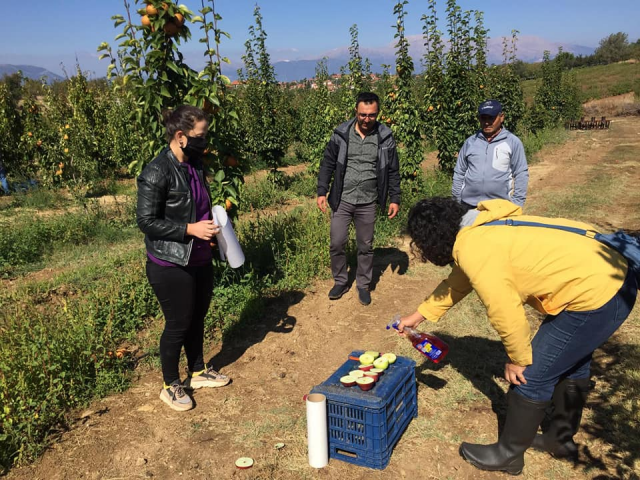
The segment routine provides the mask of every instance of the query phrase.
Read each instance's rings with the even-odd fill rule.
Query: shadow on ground
[[[403,275],[407,272],[409,265],[409,257],[406,253],[396,248],[388,247],[374,249],[374,259],[371,284],[369,290],[374,291],[383,273],[389,268],[398,275]],[[348,285],[352,287],[356,277],[356,268],[357,270],[356,258],[357,254],[354,248],[354,252],[347,251],[348,259]]]
[[[218,371],[240,359],[249,347],[261,342],[269,332],[273,332],[286,334],[292,331],[296,323],[296,318],[288,314],[289,307],[298,303],[304,298],[305,294],[300,291],[289,291],[274,297],[263,299],[257,298],[248,304],[241,315],[239,321],[225,333],[221,350],[210,359],[208,364]]]

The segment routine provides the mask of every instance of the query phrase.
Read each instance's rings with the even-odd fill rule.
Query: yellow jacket
[[[450,274],[419,307],[418,311],[428,320],[435,322],[474,289],[486,308],[489,320],[500,336],[511,362],[523,367],[532,364],[531,333],[524,309],[525,302],[542,313],[555,315],[564,310],[587,311],[601,307],[615,295],[623,283],[627,270],[627,262],[618,252],[593,239],[560,230],[527,226],[481,226],[494,220],[517,216],[518,220],[577,227],[594,231],[591,225],[569,220],[522,215],[520,207],[506,200],[489,200],[478,203],[479,214],[471,226],[461,228],[453,248],[454,265]]]

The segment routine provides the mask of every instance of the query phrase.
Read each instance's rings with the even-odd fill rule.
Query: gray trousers
[[[338,211],[332,212],[330,234],[330,253],[332,274],[336,284],[343,285],[348,284],[347,261],[345,248],[348,240],[349,225],[353,221],[355,227],[357,247],[357,262],[356,283],[359,288],[368,289],[372,280],[373,260],[373,243],[376,212],[376,202],[360,205],[355,205],[340,201]]]

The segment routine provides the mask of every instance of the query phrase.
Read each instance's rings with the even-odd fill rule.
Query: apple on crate
[[[356,385],[356,378],[350,375],[347,375],[340,378],[340,382],[343,386],[347,387],[351,387]]]
[[[368,377],[373,378],[376,383],[379,379],[379,375],[377,372],[373,372],[372,370],[364,373],[364,377]]]
[[[375,360],[373,364],[375,368],[379,368],[380,369],[385,370],[389,367],[389,362],[387,358],[383,356]]]
[[[370,353],[366,352],[359,356],[359,360],[361,365],[369,365],[373,364],[376,359],[376,357]]]
[[[396,363],[395,362],[397,358],[395,354],[391,353],[385,353],[381,356],[387,359],[389,365],[390,364]]]
[[[359,386],[361,390],[366,391],[370,390],[375,384],[375,380],[370,377],[362,377],[357,379],[356,382],[358,386]]]

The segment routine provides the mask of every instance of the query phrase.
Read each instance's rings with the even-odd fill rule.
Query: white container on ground
[[[326,396],[322,394],[311,394],[306,397],[307,421],[308,445],[309,465],[315,468],[324,468],[328,463],[329,458],[328,451],[327,418],[326,407]]]

